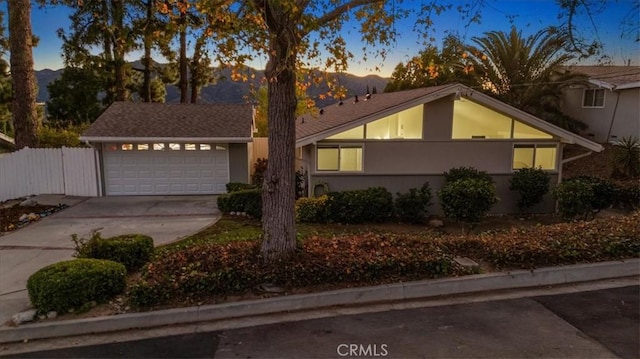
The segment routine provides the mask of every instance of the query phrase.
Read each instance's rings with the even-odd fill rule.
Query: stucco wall
[[[444,184],[444,177],[440,175],[400,175],[396,176],[384,175],[358,175],[337,174],[333,175],[311,175],[311,189],[316,189],[316,194],[320,194],[322,188],[319,184],[327,183],[329,191],[340,191],[362,189],[381,186],[385,188],[395,196],[397,192],[408,192],[408,188],[419,188],[423,183],[428,182],[432,190],[433,198],[429,213],[441,215],[442,213],[436,193]],[[518,197],[516,192],[509,190],[509,179],[512,175],[493,175],[497,194],[500,200],[492,209],[491,214],[519,213],[516,203]],[[531,209],[529,213],[551,213],[555,211],[555,202],[549,193],[542,203]],[[550,181],[553,189],[558,180],[558,174],[550,174]]]
[[[610,142],[623,137],[633,136],[640,137],[640,90],[639,88],[616,91],[605,90],[605,96],[604,107],[600,108],[596,108],[582,107],[584,87],[579,87],[566,90],[564,95],[562,108],[563,112],[572,117],[583,122],[590,127],[583,133],[586,137],[600,143]]]
[[[236,182],[249,183],[249,168],[248,164],[249,158],[248,146],[247,143],[229,143],[229,168],[230,182]]]

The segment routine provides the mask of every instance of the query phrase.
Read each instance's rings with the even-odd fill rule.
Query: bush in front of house
[[[226,189],[227,193],[237,192],[239,191],[251,189],[255,189],[257,187],[255,185],[239,182],[230,182],[226,184]]]
[[[234,212],[245,213],[252,218],[259,219],[262,217],[262,193],[261,189],[255,188],[253,189],[247,189],[229,193],[218,196],[217,201],[218,209],[223,213],[228,214]]]
[[[401,222],[415,224],[424,223],[427,218],[428,212],[428,208],[431,204],[432,196],[431,189],[428,182],[425,182],[419,189],[415,188],[410,188],[408,193],[397,193],[394,205],[396,215]]]
[[[510,179],[510,185],[509,189],[513,191],[517,191],[519,194],[517,205],[521,212],[542,202],[544,196],[549,192],[550,186],[550,178],[547,172],[540,168],[522,168],[515,171],[515,172]]]
[[[638,181],[619,183],[615,184],[616,189],[616,193],[614,203],[614,207],[625,210],[632,210],[640,208],[640,180]]]
[[[603,209],[609,208],[616,200],[618,192],[615,185],[609,181],[600,178],[589,176],[578,176],[566,180],[556,187],[554,194],[558,202],[558,209],[561,215],[567,220],[571,220],[576,218],[589,219],[596,213]]]
[[[374,187],[363,190],[358,190],[335,192],[328,193],[327,206],[327,220],[331,222],[347,224],[353,224],[369,222],[383,222],[389,218],[393,211],[393,199],[392,194],[383,187]]]
[[[264,158],[258,158],[253,166],[254,170],[251,176],[251,184],[256,187],[261,188],[263,184],[264,178],[264,173],[266,172],[268,163],[268,159]]]
[[[32,304],[41,313],[46,313],[52,311],[63,313],[71,309],[77,309],[90,302],[104,303],[125,289],[126,268],[123,264],[112,261],[96,259],[75,259],[50,265],[39,270],[29,277],[27,284],[28,293]]]
[[[296,201],[295,206],[296,222],[318,223],[323,223],[327,222],[327,208],[326,204],[328,199],[328,195],[323,195],[319,197],[301,197]]]
[[[80,258],[86,258],[101,259],[113,261],[124,264],[128,272],[137,271],[148,262],[153,254],[154,248],[153,239],[148,236],[140,234],[128,234],[107,238],[102,238],[99,232],[93,231],[90,240],[78,239],[77,235],[71,235],[76,247],[76,252],[75,257]]]
[[[371,234],[323,238],[316,237],[305,240],[290,259],[281,261],[271,266],[261,265],[260,241],[241,241],[215,245],[206,245],[193,247],[158,258],[148,266],[139,283],[130,289],[130,302],[137,306],[150,306],[170,302],[177,299],[196,302],[203,298],[220,297],[252,291],[262,283],[271,283],[289,288],[294,288],[343,283],[369,285],[400,280],[411,280],[433,278],[457,273],[450,257],[443,253],[434,242],[412,237],[378,235]]]
[[[443,174],[445,179],[445,183],[451,183],[459,180],[466,179],[476,179],[488,182],[493,184],[493,180],[488,173],[484,171],[480,171],[473,167],[459,167],[457,168],[453,168]]]
[[[480,221],[498,200],[494,185],[483,178],[466,178],[447,183],[437,192],[443,212],[445,216],[472,227]]]

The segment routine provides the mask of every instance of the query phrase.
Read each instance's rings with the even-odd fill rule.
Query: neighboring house
[[[9,152],[13,151],[15,148],[15,142],[13,138],[1,132],[0,133],[0,153]]]
[[[323,108],[318,115],[298,118],[296,128],[298,158],[308,172],[309,194],[315,194],[323,188],[336,191],[382,186],[392,193],[405,192],[428,181],[434,192],[443,185],[443,173],[454,167],[471,166],[489,173],[494,179],[500,201],[492,211],[499,213],[517,212],[516,197],[509,189],[509,179],[517,168],[539,166],[548,171],[554,185],[561,177],[563,144],[576,144],[596,153],[604,149],[601,145],[562,129],[481,93],[459,84],[449,85],[373,95],[368,99],[362,97],[356,102],[354,98]],[[555,203],[549,194],[544,203],[532,210],[538,212],[553,212]]]
[[[585,123],[589,128],[583,133],[587,137],[601,143],[614,142],[625,137],[640,137],[640,66],[572,66],[563,68],[564,71],[582,74],[587,76],[588,80],[586,85],[574,85],[564,91],[562,111],[566,114]]]
[[[79,139],[89,143],[99,152],[103,192],[106,195],[172,195],[195,194],[217,194],[226,192],[225,185],[229,182],[247,182],[249,178],[250,150],[254,125],[254,113],[251,105],[239,104],[218,105],[208,104],[173,104],[116,102],[106,109]]]

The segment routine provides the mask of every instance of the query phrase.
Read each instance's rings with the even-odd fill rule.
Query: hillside
[[[245,98],[249,93],[251,86],[258,87],[263,76],[263,71],[250,69],[250,71],[255,72],[255,79],[245,82],[238,82],[230,80],[231,76],[230,70],[226,69],[217,73],[216,76],[219,80],[214,84],[205,87],[201,90],[200,101],[204,103],[240,103],[245,101]],[[356,94],[364,94],[368,85],[371,90],[375,86],[381,93],[389,79],[374,75],[369,75],[365,77],[361,77],[349,74],[329,74],[337,77],[337,82],[346,88],[349,96]],[[36,71],[36,77],[38,85],[38,102],[45,102],[49,100],[47,89],[47,85],[61,76],[63,70],[46,70]],[[327,92],[327,87],[325,83],[319,86],[312,86],[309,90],[309,96],[315,99],[317,106],[322,107],[334,102],[334,99],[328,98],[323,100],[319,99],[319,95]],[[178,102],[180,96],[178,88],[170,84],[167,88],[166,102]]]

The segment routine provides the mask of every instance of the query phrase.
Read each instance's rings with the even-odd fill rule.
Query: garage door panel
[[[228,151],[195,151],[181,149],[183,150],[149,151],[105,151],[103,160],[105,177],[105,188],[108,195],[126,195],[143,194],[147,195],[160,194],[217,194],[226,192],[226,184],[229,180]]]

